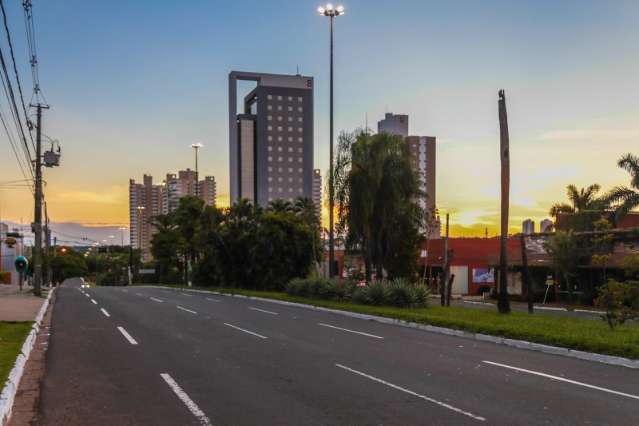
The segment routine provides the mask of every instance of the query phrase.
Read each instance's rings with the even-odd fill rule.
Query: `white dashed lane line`
[[[248,309],[264,313],[272,315],[279,315],[279,313],[271,311],[265,310],[259,308],[253,307],[249,307]]]
[[[93,299],[92,299],[91,298],[91,302],[96,305],[99,303],[95,300]]]
[[[384,337],[364,332],[352,330],[335,326],[329,324],[323,323],[318,323],[318,325],[325,327],[343,331],[368,337],[379,339],[384,339]]]
[[[628,394],[626,393],[581,382],[565,378],[531,370],[521,368],[504,364],[484,360],[483,363],[490,365],[504,368],[520,372],[538,376],[557,381],[568,383],[579,386],[604,392],[629,398],[639,400],[639,395]]]
[[[117,328],[121,333],[127,340],[130,344],[134,345],[138,345],[138,343],[123,327],[119,326]]]
[[[195,417],[199,422],[202,425],[206,426],[211,425],[211,421],[201,409],[197,405],[175,381],[168,373],[161,373],[160,375],[163,379],[177,396],[185,405],[188,409]]]
[[[153,297],[150,297],[150,300],[160,303],[163,303],[163,300]]]
[[[101,308],[102,313],[107,317],[110,317],[110,314],[103,308]]]
[[[422,395],[410,390],[365,373],[348,367],[341,364],[335,364],[335,366],[349,372],[353,373],[371,380],[397,390],[437,405],[479,421],[486,421],[485,418],[461,409],[444,402]]]
[[[224,325],[225,325],[232,328],[257,337],[263,339],[267,339],[268,337],[262,335],[248,330],[244,329],[228,323],[224,323]]]
[[[178,305],[177,304],[177,309],[188,312],[192,314],[197,315],[197,312],[183,307]]]

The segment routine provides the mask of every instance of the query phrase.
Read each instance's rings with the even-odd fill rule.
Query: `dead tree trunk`
[[[508,268],[507,251],[508,228],[509,216],[509,189],[510,185],[509,146],[509,136],[505,94],[504,90],[500,90],[498,94],[499,96],[498,105],[500,129],[500,152],[501,174],[501,224],[500,259],[499,289],[498,300],[498,311],[501,313],[510,313],[510,305],[508,295],[508,289],[507,272]]]

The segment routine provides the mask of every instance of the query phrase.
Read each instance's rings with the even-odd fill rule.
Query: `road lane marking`
[[[142,297],[144,296],[140,293],[134,293],[138,296]]]
[[[235,329],[252,335],[258,337],[262,339],[267,339],[268,337],[262,335],[245,329],[238,327],[228,323],[224,323],[224,325],[228,326]]]
[[[573,380],[568,379],[561,377],[535,371],[489,361],[485,360],[481,362],[491,365],[526,373],[543,377],[553,380],[560,381],[584,387],[609,393],[634,399],[639,400],[639,395],[634,395],[621,392],[610,389],[597,386]]]
[[[211,425],[211,421],[201,409],[197,405],[186,393],[175,381],[168,373],[161,373],[160,375],[163,379],[177,396],[186,406],[189,410],[196,418],[201,424],[206,426]]]
[[[133,345],[138,345],[138,343],[123,327],[119,326],[117,328],[126,339]]]
[[[89,297],[91,296],[87,293],[85,293],[83,294],[87,297]]]
[[[188,312],[192,314],[197,315],[197,312],[183,307],[178,305],[176,305],[177,309],[179,309]]]
[[[101,308],[102,313],[107,317],[110,317],[110,314],[103,308]]]
[[[271,311],[265,310],[259,308],[253,307],[249,307],[250,310],[258,311],[264,313],[274,315],[279,315],[279,313]]]
[[[186,293],[180,292],[181,295],[191,297],[192,295]]]
[[[406,393],[416,397],[432,403],[480,421],[486,421],[485,418],[443,402],[437,400],[417,393],[413,391],[391,383],[376,377],[348,367],[338,363],[334,365],[342,369],[361,376],[376,382]]]
[[[150,297],[150,300],[160,303],[163,303],[163,300],[153,297]]]
[[[219,302],[221,301],[217,299],[209,298],[207,296],[206,300],[213,302]]]
[[[92,303],[97,305],[99,303],[93,299],[91,299],[91,301]]]
[[[363,332],[359,331],[352,330],[335,326],[328,324],[322,323],[318,323],[318,325],[325,327],[331,328],[356,334],[363,335],[369,337],[380,339],[384,339],[383,337]]]

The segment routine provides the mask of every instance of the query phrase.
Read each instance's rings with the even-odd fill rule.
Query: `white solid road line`
[[[150,297],[150,300],[160,303],[163,303],[163,300],[153,297]]]
[[[560,381],[580,386],[613,394],[630,398],[639,400],[639,395],[634,395],[621,392],[597,386],[552,375],[531,370],[521,368],[499,363],[484,360],[481,362],[491,365],[509,369],[521,372],[539,376],[554,380]]]
[[[408,389],[404,388],[368,374],[361,372],[340,364],[336,363],[337,367],[369,379],[395,389],[432,403],[477,420],[482,421],[487,421],[484,417],[479,416],[451,405],[417,393]]]
[[[325,327],[331,328],[356,334],[362,335],[378,339],[384,339],[384,337],[379,336],[363,332],[348,329],[335,326],[323,323],[318,323],[318,325]]]
[[[107,317],[110,317],[110,314],[103,308],[101,308],[102,313]]]
[[[96,301],[93,299],[91,299],[91,301],[92,303],[97,305],[98,304],[97,301]]]
[[[144,296],[140,293],[134,293],[138,296],[142,297]]]
[[[206,426],[211,425],[211,421],[205,414],[197,405],[175,381],[168,373],[161,373],[160,375],[172,390],[185,405],[201,424]]]
[[[217,299],[209,298],[207,296],[206,300],[213,302],[219,302],[221,301]]]
[[[258,311],[264,313],[274,315],[279,315],[279,313],[271,311],[265,310],[259,308],[253,307],[249,307],[250,310]]]
[[[188,312],[192,314],[197,315],[197,312],[183,307],[178,305],[176,305],[177,309],[179,309]]]
[[[119,326],[117,328],[126,339],[133,345],[138,345],[138,343],[123,327]]]
[[[238,327],[228,323],[224,323],[224,325],[228,326],[235,329],[260,338],[263,339],[267,339],[267,337],[251,331]]]
[[[186,293],[180,292],[181,295],[191,297],[192,295]]]

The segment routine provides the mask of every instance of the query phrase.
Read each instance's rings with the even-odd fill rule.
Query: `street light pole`
[[[333,277],[336,273],[334,266],[335,259],[334,244],[334,160],[334,102],[333,98],[334,88],[334,18],[345,13],[344,7],[342,5],[335,7],[329,2],[326,6],[318,8],[318,12],[322,15],[329,17],[330,21],[330,105],[329,148],[330,165],[329,166],[329,277]]]
[[[199,197],[199,180],[198,159],[198,154],[199,148],[203,147],[203,144],[198,142],[199,143],[194,143],[190,146],[194,149],[195,153],[195,195]]]

